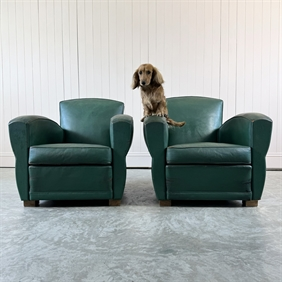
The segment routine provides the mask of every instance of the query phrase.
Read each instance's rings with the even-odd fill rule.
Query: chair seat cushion
[[[219,165],[217,164],[230,165],[247,164],[251,164],[251,148],[247,146],[236,145],[232,144],[221,143],[205,142],[201,142],[199,143],[192,143],[176,145],[168,147],[166,156],[167,160],[167,164],[211,164]]]
[[[62,143],[58,144],[50,144],[33,146],[30,148],[29,161],[29,165],[106,165],[111,164],[112,158],[111,148],[106,146],[93,144]]]

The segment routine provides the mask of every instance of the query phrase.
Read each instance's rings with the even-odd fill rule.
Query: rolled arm
[[[110,125],[110,137],[111,145],[113,152],[113,180],[114,178],[113,187],[113,195],[114,193],[113,199],[121,199],[124,189],[126,177],[126,156],[130,148],[132,142],[133,134],[133,120],[132,116],[120,114],[112,117]]]
[[[113,117],[112,116],[110,127],[110,131],[111,145],[112,149],[120,155],[124,157],[126,156],[130,148],[132,142],[133,132],[133,118],[128,115],[120,114]]]
[[[10,141],[16,160],[16,176],[17,184],[20,196],[22,200],[29,200],[29,190],[28,171],[28,167],[29,147],[35,145],[53,143],[59,143],[63,142],[63,130],[58,124],[51,120],[47,118],[40,116],[21,116],[15,118],[9,122],[8,126],[9,128]]]
[[[248,146],[252,148],[252,165],[253,175],[252,179],[253,195],[253,200],[260,200],[265,180],[266,169],[266,165],[265,158],[270,144],[272,129],[272,120],[267,116],[260,113],[246,113],[244,114],[239,114],[228,120],[223,124],[219,130],[219,134],[218,136],[219,142],[235,144]]]
[[[166,190],[165,171],[166,159],[165,155],[166,153],[166,149],[168,145],[168,126],[165,118],[154,116],[149,116],[144,121],[143,128],[145,141],[148,149],[152,158],[152,179],[156,195],[159,200],[166,200]]]
[[[31,146],[36,145],[54,143],[59,143],[63,142],[63,129],[55,122],[45,117],[32,115],[34,116],[21,116],[15,118],[9,122],[9,131],[11,144],[13,149],[14,153],[18,153],[23,147],[28,148]],[[20,143],[22,147],[18,147]]]
[[[266,155],[269,147],[270,143],[272,128],[272,120],[268,117],[262,114],[258,113],[246,113],[244,114],[239,114],[228,120],[223,124],[219,130],[219,142],[222,142],[236,144],[249,146],[261,152],[261,154]]]

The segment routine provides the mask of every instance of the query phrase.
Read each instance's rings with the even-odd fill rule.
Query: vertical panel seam
[[[61,34],[62,40],[61,38],[62,42],[62,50],[61,48],[62,54],[62,68],[63,78],[62,76],[63,82],[63,100],[65,100],[65,66],[64,49],[64,39],[63,41],[64,36],[62,35],[64,35],[63,22],[63,11],[62,0],[61,2],[61,21],[62,29]]]
[[[27,83],[26,67],[27,63],[26,65],[26,46],[25,41],[26,43],[25,26],[26,28],[25,21],[25,16],[24,7],[22,7],[23,19],[23,50],[24,54],[23,58],[24,64],[24,77],[25,83],[24,81],[25,91],[25,99],[26,97],[25,104],[25,113],[27,109],[27,88],[26,81]],[[23,4],[24,6],[24,3]]]
[[[31,68],[32,84],[32,97],[33,103],[32,108],[32,112],[35,112],[35,103],[34,86],[34,72],[33,55],[33,44],[34,38],[33,40],[32,26],[32,22],[30,19],[30,26],[31,42]],[[30,10],[30,18],[32,17],[31,12],[31,2],[29,2]]]
[[[2,2],[0,2],[0,43],[1,47],[0,49],[1,53],[0,54],[1,58],[1,62],[2,62],[0,66],[1,70],[1,78],[2,84],[0,84],[1,90],[0,88],[1,92],[2,90],[1,101],[4,108],[4,79],[3,75],[4,71],[3,64],[3,46],[2,41],[3,43],[2,36]],[[0,139],[0,154],[1,152],[1,155],[4,150],[4,142],[1,141],[4,141],[4,134],[1,134]],[[2,110],[1,108],[1,121],[5,122],[4,121],[4,109]],[[2,167],[2,160],[1,158],[1,164],[0,164]]]
[[[272,9],[273,5],[272,7],[272,0],[270,3],[270,50],[271,52],[272,41],[272,22],[271,17]],[[269,54],[269,81],[268,85],[269,89],[268,88],[269,92],[268,90],[269,94],[270,97],[271,93],[270,94],[271,87],[271,81],[270,77],[271,71],[271,53],[270,51]],[[269,99],[268,106],[268,113],[270,113],[270,101]]]
[[[238,75],[238,0],[236,2],[236,58],[235,75],[235,98],[234,96],[235,104],[235,116],[237,113],[237,105],[238,95],[237,91],[238,81],[237,83]]]
[[[281,31],[282,25],[282,4],[280,0],[279,5],[279,18],[280,20],[278,24],[278,78],[277,82],[278,96],[277,106],[278,120],[280,115],[280,122],[282,121],[281,114],[281,104],[282,98],[281,100],[282,84],[282,80],[279,79],[279,77],[282,78],[282,68],[281,70],[282,64],[282,51],[281,44],[282,38],[281,40],[282,33],[282,29]],[[281,143],[282,131],[281,126],[279,130],[279,131],[276,138],[277,138],[277,143],[275,144],[280,144],[280,146],[278,146],[277,150],[281,149]],[[279,91],[281,91],[280,94],[279,96]],[[280,143],[279,141],[280,139]]]
[[[17,94],[18,100],[19,102],[19,71],[18,54],[18,27],[16,23],[15,27],[16,33],[16,55],[17,67],[16,65],[17,69]],[[15,7],[15,21],[16,19],[16,13],[17,15],[16,10],[16,4]],[[17,107],[18,112],[19,114],[19,104],[18,102]],[[3,70],[4,72],[4,69]],[[4,106],[4,103],[3,104]]]
[[[41,96],[42,92],[41,90],[42,88],[42,73],[41,56],[41,43],[40,28],[40,24],[39,9],[40,11],[39,6],[39,0],[37,0],[37,10],[38,26],[38,46],[39,50],[38,51],[39,65],[39,69],[40,75],[39,73],[40,81],[40,86],[39,88],[41,92],[40,94]],[[42,113],[42,95],[40,101],[41,111],[41,115]]]
[[[111,79],[110,66],[111,68],[110,63],[110,4],[110,0],[108,0],[107,2],[108,8],[108,12],[107,10],[108,14],[108,51],[107,49],[108,53],[108,77],[109,89],[109,93],[107,93],[107,97],[110,97],[111,85]]]
[[[80,66],[79,61],[80,63],[79,52],[79,37],[78,35],[79,31],[78,14],[78,3],[77,1],[80,1],[78,0],[76,0],[76,26],[77,30],[76,34],[77,36],[76,41],[77,39],[77,69],[78,79],[77,77],[78,81],[78,97],[80,98],[81,94],[80,96]]]
[[[220,40],[219,57],[219,91],[218,95],[219,93],[219,98],[221,98],[221,74],[222,76],[221,72],[221,68],[222,52],[221,53],[222,47],[222,0],[220,0]]]

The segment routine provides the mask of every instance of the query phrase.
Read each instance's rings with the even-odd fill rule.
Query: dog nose
[[[146,84],[145,81],[142,81],[141,84],[144,85]]]

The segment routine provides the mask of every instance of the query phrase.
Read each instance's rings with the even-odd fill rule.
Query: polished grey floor
[[[249,281],[272,282],[281,281],[282,273],[282,233],[281,229],[282,171],[268,171],[264,194],[257,208],[242,208],[240,202],[177,202],[171,207],[159,207],[154,194],[150,176],[150,170],[129,170],[124,197],[120,207],[110,207],[98,205],[94,202],[40,202],[41,206],[37,208],[24,208],[18,196],[13,169],[1,168],[0,173],[1,186],[0,195],[0,233],[1,254],[0,259],[0,281],[6,282],[55,281],[143,281],[172,281],[176,282],[189,281],[237,281]]]

